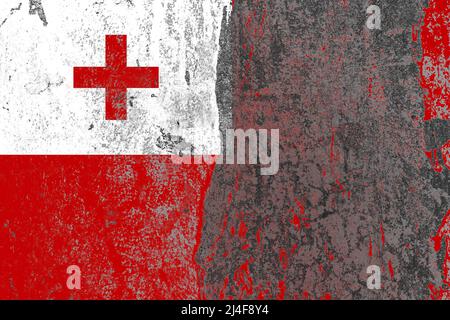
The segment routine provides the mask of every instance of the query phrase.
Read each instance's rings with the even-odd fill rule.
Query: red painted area
[[[443,171],[443,167],[441,165],[439,161],[437,149],[435,149],[431,151],[425,151],[425,154],[429,160],[432,168],[436,173],[440,173]]]
[[[384,247],[385,243],[385,235],[382,221],[380,224],[381,243],[382,247]]]
[[[443,158],[443,162],[447,169],[450,170],[450,140],[448,140],[446,144],[445,144],[441,147],[441,151]]]
[[[424,105],[424,120],[428,121],[436,119],[450,120],[450,86],[449,82],[450,76],[450,43],[449,39],[450,29],[450,3],[446,0],[431,0],[428,7],[425,10],[425,15],[422,27],[421,26],[422,59],[419,65],[421,68],[421,82],[422,86],[425,90]],[[440,251],[443,239],[445,239],[446,245],[446,251],[443,264],[443,281],[445,285],[450,285],[450,242],[449,238],[450,218],[450,211],[448,211],[436,235],[433,239],[436,252]],[[449,291],[431,284],[429,286],[431,299],[448,299],[450,295]],[[444,168],[440,165],[438,157],[438,149],[430,151],[426,151],[426,155],[430,159],[432,167],[436,173],[441,173]],[[441,147],[441,149],[444,165],[449,168],[450,141]]]
[[[320,299],[321,300],[332,300],[332,297],[330,293],[327,293],[323,295]]]
[[[127,88],[159,88],[159,68],[155,67],[127,67],[127,36],[106,35],[106,67],[74,67],[74,88],[106,88],[106,120],[127,120]]]
[[[0,163],[0,299],[178,299],[201,298],[202,271],[195,259],[201,233],[203,208],[203,200],[209,185],[214,165],[173,165],[169,156],[2,156]],[[82,271],[81,290],[73,291],[66,288],[66,268],[71,265],[78,265]]]
[[[250,269],[250,265],[254,260],[247,260],[235,271],[233,279],[239,291],[235,297],[238,299],[242,299],[253,294],[253,279],[251,275]]]
[[[450,120],[450,87],[449,82],[450,76],[449,72],[450,64],[450,44],[449,40],[450,28],[450,2],[447,0],[431,0],[428,8],[425,9],[424,23],[421,29],[421,39],[423,51],[422,59],[420,63],[421,71],[421,83],[426,92],[424,99],[424,105],[425,109],[424,116],[425,120],[439,119]]]
[[[278,295],[276,299],[279,300],[283,300],[285,299],[286,289],[286,285],[285,281],[280,280],[278,284],[278,287],[279,291]]]
[[[443,240],[445,240],[445,255],[443,264],[442,268],[443,278],[443,283],[449,286],[450,284],[450,209],[446,214],[443,220],[441,225],[438,230],[437,233],[432,239],[434,243],[434,248],[436,252],[440,252]],[[436,287],[432,284],[430,284],[429,287],[431,294],[431,299],[450,299],[450,291],[442,288],[443,287]]]
[[[390,278],[393,279],[395,274],[394,271],[393,265],[391,260],[388,261],[388,266],[389,270]]]
[[[280,264],[283,270],[285,270],[287,269],[289,260],[286,250],[282,248],[282,249],[279,250],[279,258]]]
[[[433,237],[435,251],[437,252],[441,250],[442,241],[445,240],[446,242],[446,256],[443,267],[444,283],[450,285],[450,209],[445,216],[441,225],[435,237]]]
[[[238,234],[241,239],[246,239],[246,234],[247,236],[248,229],[244,221],[242,221],[239,223],[239,227]]]

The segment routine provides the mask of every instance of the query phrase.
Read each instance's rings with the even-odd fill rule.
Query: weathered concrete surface
[[[440,145],[449,138],[448,124],[424,123],[423,94],[418,63],[421,54],[420,39],[415,39],[427,1],[376,1],[382,11],[382,30],[369,31],[365,26],[368,1],[237,1],[231,19],[233,62],[233,127],[238,128],[281,128],[281,167],[278,176],[262,177],[255,166],[221,166],[216,169],[206,202],[202,245],[198,257],[206,271],[205,289],[207,298],[267,298],[294,299],[298,298],[373,299],[427,299],[430,295],[429,284],[442,285],[441,270],[443,252],[436,254],[431,240],[450,204],[448,170],[434,173],[424,151],[430,148],[430,143]],[[382,290],[372,291],[366,288],[366,267],[378,264],[382,269]]]

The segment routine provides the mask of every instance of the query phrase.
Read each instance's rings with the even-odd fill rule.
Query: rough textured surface
[[[213,170],[213,166],[173,166],[169,156],[136,157],[110,156],[85,157],[41,156],[2,156],[0,160],[0,271],[0,299],[194,299],[200,297],[202,285],[202,273],[194,259],[199,240],[203,201]],[[66,268],[71,265],[78,265],[82,271],[81,290],[71,291],[66,286],[67,275]]]
[[[449,4],[447,0],[388,1],[342,0],[234,0],[231,15],[228,1],[135,0],[131,1],[7,1],[0,2],[0,40],[4,45],[0,51],[0,153],[90,153],[125,154],[216,153],[220,148],[219,136],[228,128],[280,129],[280,172],[274,176],[261,176],[259,166],[201,165],[175,166],[167,156],[63,157],[0,157],[0,258],[0,294],[0,298],[91,298],[330,299],[445,299],[450,297],[450,188],[449,73]],[[104,65],[104,33],[127,33],[129,38],[129,65],[161,67],[161,90],[129,92],[129,123],[103,122],[104,92],[73,90],[70,81],[72,66]],[[65,267],[79,263],[83,274],[82,291],[67,291]],[[365,27],[367,6],[376,3],[382,11],[382,30],[369,30]],[[370,264],[382,267],[382,290],[368,290],[366,269]]]
[[[439,147],[450,137],[447,122],[431,123],[423,121],[424,107],[419,63],[423,50],[418,36],[428,3],[424,1],[378,1],[382,11],[382,30],[371,31],[365,28],[367,1],[237,1],[231,19],[233,46],[233,125],[237,128],[281,128],[281,172],[273,177],[261,177],[257,168],[249,166],[223,166],[216,169],[205,207],[205,222],[199,259],[206,270],[206,294],[207,298],[352,299],[425,299],[430,297],[429,284],[442,285],[441,267],[444,257],[443,250],[437,255],[430,239],[436,232],[449,205],[448,170],[433,171],[425,152],[429,140]],[[366,288],[366,268],[373,263],[382,267],[382,290],[372,291]],[[430,14],[422,32],[434,28]],[[434,15],[441,14],[446,1],[441,1],[441,9],[434,9]],[[448,34],[449,24],[446,20],[441,26]],[[436,36],[446,39],[445,33]]]
[[[214,167],[209,165],[187,166],[172,165],[170,156],[162,156],[185,150],[200,153],[218,153],[220,149],[218,109],[215,96],[216,70],[221,25],[226,22],[227,12],[224,8],[228,1],[44,1],[0,1],[0,155],[0,299],[193,299],[201,296],[202,272],[194,258],[199,242],[203,200]],[[161,87],[156,90],[128,91],[129,122],[104,122],[104,90],[73,90],[73,66],[105,66],[105,34],[128,34],[128,66],[160,66]],[[66,267],[76,264],[82,271],[81,291],[71,291],[66,286]]]

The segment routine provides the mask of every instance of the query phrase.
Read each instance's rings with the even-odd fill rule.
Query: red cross
[[[106,120],[127,120],[127,88],[159,88],[159,67],[127,67],[127,35],[106,35],[106,67],[74,67],[74,88],[105,88],[106,92]]]

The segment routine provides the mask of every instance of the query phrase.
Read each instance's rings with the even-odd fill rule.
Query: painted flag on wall
[[[448,173],[450,168],[449,113],[449,0],[386,1],[346,0],[287,0],[119,0],[101,1],[1,0],[0,5],[0,298],[86,299],[448,299],[450,295],[450,199]],[[221,138],[226,129],[257,130],[279,130],[279,150],[275,174],[263,175],[261,162],[247,165],[174,164],[172,155],[217,155],[224,152]]]
[[[225,10],[231,10],[228,0],[188,1],[51,1],[21,1],[9,0],[0,2],[0,62],[0,190],[1,195],[0,208],[0,298],[42,299],[53,298],[198,298],[201,273],[194,258],[201,226],[202,202],[213,168],[207,165],[181,166],[172,164],[170,155],[179,153],[220,154],[219,121],[215,91],[219,38]],[[66,286],[67,267],[77,265],[82,273],[81,290],[70,291]]]

